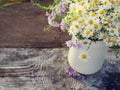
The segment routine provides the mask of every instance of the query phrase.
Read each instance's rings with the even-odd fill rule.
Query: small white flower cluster
[[[64,19],[68,26],[68,30],[69,34],[70,34],[77,37],[78,39],[82,40],[86,40],[93,39],[102,40],[109,46],[120,45],[120,1],[114,0],[73,0],[73,3],[70,3],[69,8],[69,12],[68,10],[67,14]]]

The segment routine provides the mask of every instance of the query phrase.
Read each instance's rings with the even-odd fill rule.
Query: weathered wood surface
[[[67,60],[68,48],[64,48],[48,49],[36,49],[12,48],[4,48],[0,49],[0,90],[103,90],[102,87],[96,88],[94,85],[100,86],[101,79],[105,74],[105,70],[109,69],[111,71],[115,71],[119,72],[120,70],[120,61],[116,59],[115,58],[112,52],[113,51],[109,51],[107,55],[107,59],[106,59],[103,67],[100,71],[95,74],[86,76],[88,78],[81,80],[77,80],[70,77],[66,74],[66,68],[69,67]]]
[[[10,6],[3,8],[5,9],[0,10],[0,47],[31,47],[35,48],[42,47],[42,48],[49,47],[62,47],[62,44],[67,40],[69,40],[69,38],[68,34],[64,33],[65,32],[60,32],[60,29],[58,28],[52,28],[51,27],[50,32],[44,31],[44,27],[49,24],[47,22],[47,17],[45,16],[45,12],[43,11],[39,8],[29,3],[20,3]]]

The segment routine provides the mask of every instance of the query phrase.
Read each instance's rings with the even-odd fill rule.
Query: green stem
[[[51,9],[51,8],[50,4],[47,8],[47,6],[44,6],[42,5],[38,3],[36,4],[35,5],[44,10],[47,11]]]
[[[90,47],[92,43],[92,40],[89,44],[88,49],[87,47],[87,51]]]

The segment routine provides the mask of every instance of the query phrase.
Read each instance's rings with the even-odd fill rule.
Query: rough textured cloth
[[[105,70],[115,71],[119,72],[120,71],[120,67],[119,59],[116,59],[112,51],[110,49],[109,52],[107,54],[105,62],[101,70],[95,74],[86,76],[86,79],[79,80],[73,79],[75,78],[69,77],[66,73],[66,68],[70,66],[69,65],[67,61],[68,48],[64,48],[44,49],[36,49],[12,48],[3,48],[1,49],[0,50],[0,90],[103,90],[102,87],[97,88],[96,86],[100,86],[102,76],[104,76],[105,72]]]

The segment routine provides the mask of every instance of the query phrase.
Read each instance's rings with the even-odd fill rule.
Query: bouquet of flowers
[[[78,40],[79,41],[83,44],[89,44],[89,46],[92,42],[100,40],[104,42],[109,47],[113,47],[120,46],[120,1],[118,0],[54,0],[54,1],[53,5],[48,8],[42,7],[45,9],[47,9],[46,15],[48,16],[48,22],[51,26],[56,27],[60,27],[61,29],[66,31],[76,39],[76,44]],[[36,5],[40,6],[39,4]],[[69,42],[68,45],[70,42],[69,40]],[[70,46],[69,44],[68,46]],[[75,46],[74,44],[73,46]]]

